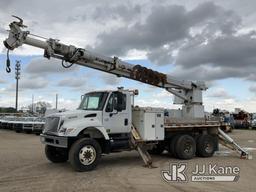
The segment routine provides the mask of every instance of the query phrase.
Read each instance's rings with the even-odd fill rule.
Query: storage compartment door
[[[155,127],[156,127],[155,122],[155,113],[145,113],[144,116],[145,114],[145,119],[144,117],[145,122],[144,122],[145,124],[144,131],[145,135],[144,133],[145,136],[144,139],[149,141],[150,140],[155,140],[155,132],[156,134]]]
[[[156,138],[154,139],[159,140],[164,140],[164,132],[165,134],[164,125],[164,114],[162,113],[157,113],[155,114],[156,122],[156,127],[155,125],[156,129],[155,128],[156,133],[154,134],[156,134]]]

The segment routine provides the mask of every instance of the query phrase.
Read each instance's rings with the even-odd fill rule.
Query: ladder
[[[135,149],[136,149],[143,160],[145,164],[146,167],[153,168],[152,161],[152,159],[150,155],[146,149],[146,145],[141,138],[139,134],[139,133],[136,128],[132,125],[131,128],[131,142]]]
[[[218,133],[219,131],[218,138],[219,136],[219,141],[222,145],[227,147],[228,148],[237,152],[240,153],[240,158],[243,159],[251,159],[252,157],[250,153],[249,155],[249,152],[244,149],[233,140],[235,139],[233,139],[229,136],[223,131],[219,128],[218,129]]]

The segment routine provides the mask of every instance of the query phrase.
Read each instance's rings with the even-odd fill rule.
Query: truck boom
[[[27,27],[23,24],[23,20],[15,16],[19,21],[15,21],[9,24],[10,29],[9,32],[9,37],[3,42],[8,51],[13,50],[25,44],[35,47],[40,48],[44,50],[44,57],[49,59],[52,57],[62,60],[62,64],[64,67],[68,67],[75,63],[87,67],[113,74],[119,77],[123,77],[135,80],[147,84],[166,89],[169,92],[175,95],[174,104],[183,104],[183,118],[204,118],[204,108],[202,104],[202,91],[207,89],[205,83],[200,81],[193,82],[195,81],[178,80],[171,76],[139,65],[134,65],[121,60],[117,57],[113,57],[113,58],[94,53],[82,48],[78,48],[72,45],[66,45],[59,42],[59,40],[49,38],[45,40],[39,39],[38,36],[33,35],[28,31],[22,30]],[[64,62],[70,62],[69,66],[65,65]]]

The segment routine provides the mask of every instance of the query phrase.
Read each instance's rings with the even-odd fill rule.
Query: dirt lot
[[[178,160],[170,157],[166,154],[159,156],[153,156],[154,164],[158,168],[149,169],[142,166],[142,161],[136,152],[125,152],[104,156],[96,170],[89,172],[79,173],[73,171],[69,163],[59,164],[53,164],[47,161],[44,155],[44,147],[40,142],[38,136],[25,134],[20,134],[6,130],[0,130],[0,192],[14,191],[23,191],[27,192],[44,191],[91,191],[120,191],[118,192],[127,191],[155,191],[180,191],[184,192],[189,191],[231,191],[254,191],[256,187],[256,152],[254,148],[251,153],[255,156],[253,160],[242,160],[234,153],[227,155],[215,156],[211,158],[196,158],[192,160],[185,161],[188,165],[188,170],[194,170],[196,164],[203,164],[216,163],[220,166],[236,166],[240,167],[240,177],[238,182],[193,182],[189,181],[186,183],[167,183],[161,177],[161,170],[168,170],[170,163],[178,162]],[[237,140],[242,146],[247,147],[256,148],[256,131],[246,131],[236,130],[230,135]]]

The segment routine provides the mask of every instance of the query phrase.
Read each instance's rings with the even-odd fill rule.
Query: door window
[[[113,112],[113,110],[119,110],[117,109],[121,110],[119,111],[126,110],[126,94],[125,94],[114,92],[114,94],[113,92],[109,98],[106,108],[105,112]]]

